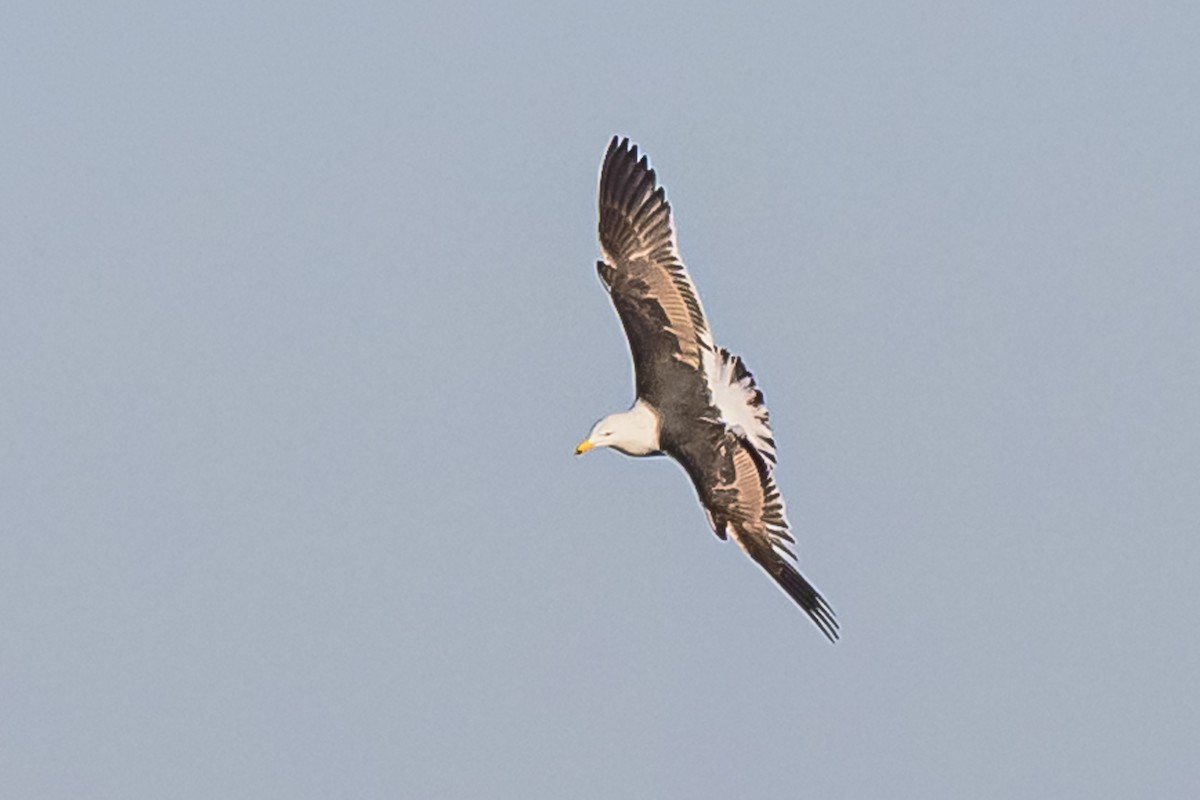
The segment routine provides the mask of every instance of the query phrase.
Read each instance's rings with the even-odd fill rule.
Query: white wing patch
[[[758,388],[752,375],[738,356],[730,354],[724,347],[705,353],[705,372],[714,404],[720,413],[721,422],[738,434],[746,437],[764,459],[772,466],[776,461],[775,442],[769,422],[769,413],[765,405],[762,393]]]

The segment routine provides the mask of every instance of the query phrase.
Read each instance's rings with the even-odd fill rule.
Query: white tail
[[[769,421],[769,413],[765,405],[763,396],[741,358],[731,354],[725,348],[718,348],[705,366],[714,404],[720,413],[722,422],[740,435],[744,436],[767,462],[774,464],[776,460],[775,443]]]

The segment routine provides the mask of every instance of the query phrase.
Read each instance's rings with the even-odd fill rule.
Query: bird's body
[[[723,539],[730,535],[804,610],[830,640],[836,640],[839,628],[829,605],[794,567],[794,543],[773,476],[775,445],[761,391],[740,358],[715,345],[697,293],[678,251],[670,206],[644,156],[639,161],[637,147],[614,136],[602,165],[599,193],[599,233],[604,259],[597,264],[598,273],[612,300],[629,339],[634,366],[637,399],[630,409],[599,420],[575,452],[609,446],[631,456],[667,455],[679,462],[691,479],[715,533]]]

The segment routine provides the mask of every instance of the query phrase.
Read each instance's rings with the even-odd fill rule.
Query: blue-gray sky
[[[1193,4],[764,4],[739,7],[689,4],[216,4],[9,4],[0,17],[0,762],[4,796],[118,798],[1181,797],[1200,784],[1200,591],[1200,269],[1200,13]],[[734,545],[714,539],[683,473],[668,461],[570,454],[595,419],[632,400],[627,344],[595,274],[595,173],[611,134],[631,135],[650,154],[678,214],[680,242],[719,342],[744,355],[764,387],[780,445],[780,478],[807,572],[839,612],[844,640],[833,647]]]

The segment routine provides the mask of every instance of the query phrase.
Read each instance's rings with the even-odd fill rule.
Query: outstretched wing
[[[697,401],[706,395],[705,362],[713,349],[712,338],[695,287],[678,252],[670,206],[645,155],[639,158],[637,146],[614,136],[605,155],[599,183],[599,237],[604,259],[598,263],[598,273],[610,294],[625,329],[633,357],[637,394],[661,408],[665,392],[695,391]]]
[[[744,438],[727,431],[715,450],[703,447],[687,448],[675,455],[692,477],[715,532],[722,538],[730,535],[741,547],[807,614],[823,633],[833,642],[838,638],[838,625],[833,611],[823,597],[795,567],[794,539],[790,532],[781,496],[763,456]]]

